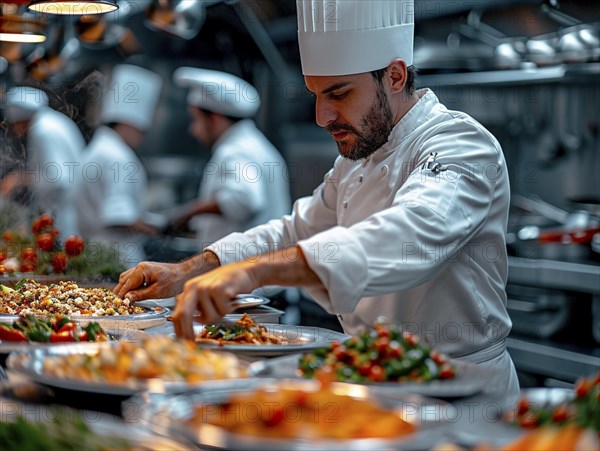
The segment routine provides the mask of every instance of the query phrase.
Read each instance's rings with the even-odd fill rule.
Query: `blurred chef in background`
[[[142,67],[126,64],[114,66],[110,79],[104,88],[100,117],[102,124],[95,131],[89,144],[84,152],[82,163],[83,168],[81,188],[77,201],[80,231],[83,236],[92,242],[99,241],[118,252],[118,257],[125,266],[131,267],[146,258],[143,247],[146,237],[159,233],[157,229],[145,221],[146,207],[145,193],[147,184],[146,170],[136,153],[152,123],[162,88],[162,78],[157,74]]]
[[[24,169],[15,171],[5,176],[0,183],[0,190],[3,195],[9,195],[20,187],[25,186],[29,188],[32,194],[33,214],[48,213],[54,217],[56,227],[60,232],[61,240],[72,234],[79,234],[75,202],[81,165],[80,160],[86,143],[78,127],[69,117],[50,107],[48,95],[42,90],[27,86],[18,86],[8,90],[5,97],[5,118],[14,133],[25,142],[26,160]]]
[[[192,136],[211,150],[211,157],[203,172],[198,198],[174,219],[170,226],[171,233],[188,228],[196,232],[199,250],[230,233],[242,231],[289,213],[291,206],[286,164],[279,152],[257,127],[253,119],[260,106],[259,94],[251,84],[229,73],[190,67],[181,67],[175,71],[173,78],[177,85],[189,88],[187,100],[191,122],[188,130]]]

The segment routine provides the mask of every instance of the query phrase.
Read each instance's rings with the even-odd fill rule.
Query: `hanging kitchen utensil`
[[[146,9],[146,24],[149,28],[164,32],[173,37],[189,40],[195,37],[199,32],[205,20],[205,10],[206,6],[219,2],[221,0],[154,0],[150,6]]]
[[[521,37],[508,37],[494,28],[482,22],[478,11],[473,10],[468,14],[467,23],[458,24],[458,32],[464,36],[483,43],[492,48],[494,52],[495,65],[497,69],[516,69],[520,68],[523,61],[523,55],[525,52],[525,39]]]

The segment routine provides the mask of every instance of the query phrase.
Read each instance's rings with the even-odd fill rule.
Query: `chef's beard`
[[[330,133],[345,131],[352,133],[355,138],[354,143],[347,150],[342,150],[343,144],[338,142],[338,150],[341,156],[347,159],[354,161],[360,160],[368,157],[376,151],[387,142],[390,133],[394,127],[392,111],[382,86],[377,81],[377,95],[368,111],[362,118],[360,122],[360,130],[349,124],[342,124],[334,123],[327,126],[326,130]]]

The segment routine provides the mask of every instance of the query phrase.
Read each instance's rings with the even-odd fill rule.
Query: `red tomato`
[[[67,255],[72,256],[77,256],[82,253],[85,246],[84,240],[80,236],[72,235],[65,240],[64,247]]]
[[[21,255],[21,259],[25,262],[36,262],[37,260],[37,253],[34,248],[29,247],[22,250]]]
[[[2,239],[6,242],[13,242],[15,237],[13,232],[9,230],[3,232]]]
[[[62,252],[56,252],[53,256],[51,262],[53,269],[54,273],[59,273],[64,272],[67,266],[68,262],[66,254]]]
[[[58,331],[58,333],[66,332],[68,331],[72,331],[76,329],[76,324],[73,322],[68,322],[62,326]]]
[[[552,414],[552,420],[555,422],[563,422],[567,420],[569,416],[568,408],[567,406],[563,404],[564,405],[560,405],[555,408]]]
[[[530,406],[529,402],[524,398],[520,398],[518,402],[518,406],[517,409],[518,415],[522,415],[529,410]]]
[[[53,226],[53,218],[49,215],[43,214],[35,219],[32,225],[32,230],[33,234],[39,234],[43,232],[47,229]]]
[[[0,340],[11,341],[28,341],[27,337],[23,333],[22,331],[17,330],[7,327],[0,325]]]
[[[49,233],[42,233],[38,235],[36,239],[36,243],[39,249],[49,252],[53,250],[55,240],[53,235]]]
[[[8,258],[8,254],[5,252],[0,252],[0,263],[5,261]]]
[[[588,395],[592,387],[592,381],[587,379],[580,379],[576,384],[575,388],[575,392],[576,398],[580,398],[584,397]]]
[[[36,268],[36,266],[34,262],[33,262],[25,261],[27,262],[22,262],[20,266],[20,271],[24,273],[34,272]]]
[[[448,364],[446,363],[442,365],[440,373],[440,379],[450,379],[454,377],[455,373],[454,369]]]
[[[66,332],[51,333],[50,338],[50,342],[54,343],[61,342],[75,342],[76,340],[73,334],[73,331],[64,331]]]
[[[368,379],[372,381],[379,382],[384,381],[386,377],[385,370],[379,365],[372,365],[368,377]]]

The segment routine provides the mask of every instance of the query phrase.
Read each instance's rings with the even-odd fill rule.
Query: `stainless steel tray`
[[[49,347],[64,346],[71,344],[86,346],[87,345],[94,345],[101,342],[55,343],[25,342],[18,342],[4,341],[0,340],[0,355],[18,351],[25,351],[36,348],[45,349]],[[118,330],[110,329],[105,329],[105,332],[119,341],[126,342],[140,342],[145,337],[149,336],[149,334],[141,330],[135,329],[122,329]]]
[[[335,394],[346,395],[361,399],[370,399],[401,416],[405,420],[415,425],[418,429],[415,433],[390,439],[369,438],[363,439],[330,440],[301,438],[295,439],[277,439],[235,434],[213,425],[203,424],[198,427],[185,424],[193,415],[195,406],[227,402],[232,394],[253,391],[259,388],[274,390],[281,388],[312,391],[319,390],[319,382],[304,380],[293,380],[257,379],[252,381],[245,387],[236,386],[224,387],[222,391],[194,392],[179,396],[158,395],[138,399],[141,415],[141,421],[148,424],[153,431],[175,438],[181,437],[194,442],[201,447],[213,447],[218,449],[261,450],[313,450],[317,449],[338,450],[400,450],[429,449],[441,440],[449,426],[448,422],[456,412],[453,406],[444,402],[409,394],[397,394],[391,399],[372,392],[368,387],[346,384],[332,384]]]
[[[452,379],[439,380],[422,383],[412,382],[388,382],[361,384],[382,395],[393,395],[397,393],[410,393],[439,398],[458,398],[473,395],[482,391],[492,378],[494,374],[493,370],[483,366],[457,360],[450,360],[456,370],[456,376]],[[300,355],[295,355],[254,362],[250,366],[250,371],[257,376],[284,378],[301,377],[297,371]]]
[[[179,393],[194,389],[219,389],[225,381],[230,384],[231,380],[207,380],[192,384],[184,382],[176,382],[166,381],[157,378],[132,380],[124,383],[114,383],[63,378],[49,375],[43,372],[43,365],[45,358],[73,354],[82,354],[95,355],[102,346],[114,346],[116,342],[103,342],[101,343],[81,343],[32,348],[11,353],[6,362],[8,370],[25,376],[37,383],[51,387],[83,392],[107,394],[107,395],[130,396],[143,391],[154,393]],[[242,386],[247,385],[248,379],[239,378],[234,381]],[[240,361],[241,367],[248,367],[247,362]]]
[[[277,324],[266,323],[262,324],[270,335],[287,340],[290,344],[272,345],[230,344],[221,345],[214,343],[198,342],[199,346],[225,350],[230,352],[239,353],[252,356],[278,356],[297,353],[323,347],[334,341],[344,341],[350,338],[350,336],[332,330],[321,328],[295,325]],[[205,325],[199,324],[194,324],[194,333],[197,335],[204,329]]]
[[[83,316],[69,315],[72,320],[79,323],[96,322],[100,324],[104,329],[111,329],[115,331],[121,331],[129,329],[146,329],[163,324],[170,313],[169,308],[161,307],[161,310],[157,310],[153,307],[148,307],[140,305],[145,311],[144,313],[128,315],[108,316],[99,316],[87,315]],[[12,323],[18,319],[19,315],[12,315],[0,314],[0,323]]]

